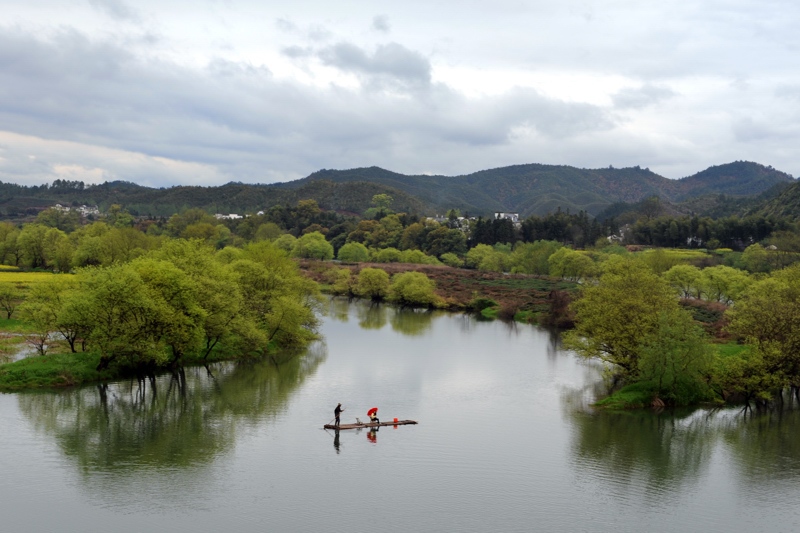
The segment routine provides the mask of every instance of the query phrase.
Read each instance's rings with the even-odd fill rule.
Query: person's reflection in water
[[[336,429],[333,444],[337,454],[341,453],[340,452],[340,431]]]
[[[367,438],[371,443],[376,444],[377,444],[377,433],[379,428],[375,427],[376,428],[371,428],[371,429],[367,434]]]

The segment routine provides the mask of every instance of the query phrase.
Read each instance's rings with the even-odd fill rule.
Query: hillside
[[[800,182],[795,182],[785,188],[776,196],[750,209],[747,214],[771,216],[800,217]]]
[[[66,205],[98,205],[103,211],[113,204],[121,204],[133,214],[166,217],[186,209],[197,207],[212,213],[251,213],[277,205],[295,205],[299,200],[315,199],[323,209],[361,214],[368,207],[373,196],[380,193],[389,193],[394,199],[394,208],[400,211],[422,213],[427,209],[425,203],[404,192],[373,183],[336,183],[326,180],[317,180],[291,188],[269,185],[258,185],[231,183],[216,187],[182,186],[160,189],[150,188],[122,182],[112,182],[80,189],[63,189],[56,187],[21,187],[16,185],[0,184],[0,217],[12,219],[34,214],[39,210],[58,203]]]
[[[88,187],[82,183],[57,180],[53,184],[30,187],[0,183],[0,217],[15,219],[33,215],[40,210],[56,203],[68,205],[97,205],[103,210],[113,203],[121,204],[133,214],[155,216],[168,216],[190,207],[198,207],[213,213],[248,213],[278,205],[294,205],[301,199],[315,199],[323,209],[362,214],[369,206],[372,195],[388,192],[394,199],[393,210],[430,215],[456,208],[466,214],[487,216],[496,211],[517,212],[524,217],[534,214],[541,215],[561,209],[576,212],[583,210],[594,216],[615,204],[639,202],[649,196],[657,196],[666,204],[683,204],[694,213],[706,206],[722,211],[720,204],[734,200],[742,210],[753,204],[742,199],[755,197],[775,187],[795,184],[790,175],[753,162],[736,162],[712,167],[680,180],[671,180],[639,167],[624,168],[582,169],[576,167],[534,164],[518,165],[485,170],[461,176],[405,175],[374,167],[345,170],[321,170],[297,181],[268,185],[255,185],[232,182],[218,187],[181,186],[157,189],[119,181]]]
[[[736,162],[711,168],[679,180],[671,180],[639,167],[626,168],[582,169],[573,167],[532,164],[497,168],[460,176],[402,175],[375,167],[346,170],[323,170],[285,186],[298,187],[309,181],[325,179],[340,183],[359,181],[378,183],[401,190],[428,202],[432,210],[442,212],[450,208],[457,208],[469,213],[485,215],[495,211],[519,212],[523,216],[534,214],[542,215],[560,208],[574,212],[584,210],[593,216],[617,202],[634,203],[653,195],[674,203],[709,194],[721,194],[733,197],[756,195],[780,183],[791,183],[794,179],[790,175],[756,163]]]

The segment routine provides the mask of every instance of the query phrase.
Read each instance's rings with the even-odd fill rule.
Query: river
[[[287,354],[270,361],[187,369],[184,374],[55,392],[0,394],[0,526],[3,531],[118,532],[151,531],[460,531],[469,532],[554,531],[797,531],[800,527],[800,410],[793,404],[769,413],[744,413],[741,409],[615,413],[596,412],[589,406],[602,385],[600,369],[559,348],[558,336],[535,327],[482,321],[462,315],[413,311],[333,300],[321,328],[324,338],[303,354]],[[366,418],[366,410],[377,405],[382,420],[413,419],[420,423],[375,431],[323,431],[339,401],[344,405],[343,423]]]

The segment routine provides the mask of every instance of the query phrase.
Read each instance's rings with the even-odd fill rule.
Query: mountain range
[[[377,167],[317,171],[305,178],[290,182],[266,185],[233,182],[217,187],[179,186],[167,188],[151,188],[119,181],[87,186],[79,182],[57,181],[50,185],[32,187],[0,183],[0,218],[18,218],[57,203],[98,205],[102,210],[115,203],[138,215],[167,216],[190,207],[198,207],[215,213],[248,213],[279,205],[294,205],[298,200],[315,199],[322,208],[348,213],[361,213],[369,207],[373,195],[386,192],[394,198],[393,210],[426,215],[441,214],[452,208],[466,214],[487,216],[494,212],[517,212],[523,217],[561,210],[582,211],[595,216],[617,203],[635,203],[652,196],[699,214],[709,209],[729,210],[735,205],[739,212],[767,209],[771,214],[800,213],[800,191],[791,175],[754,162],[738,161],[713,167],[681,179],[669,179],[641,167],[589,169],[560,165],[525,164],[490,169],[459,176],[425,175],[404,175]]]

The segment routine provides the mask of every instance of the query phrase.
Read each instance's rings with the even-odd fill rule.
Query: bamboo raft
[[[368,428],[388,426],[407,425],[414,425],[419,422],[412,420],[399,420],[396,422],[392,421],[388,422],[372,423],[374,422],[347,424],[340,424],[338,427],[333,424],[324,424],[324,429],[342,430]]]

